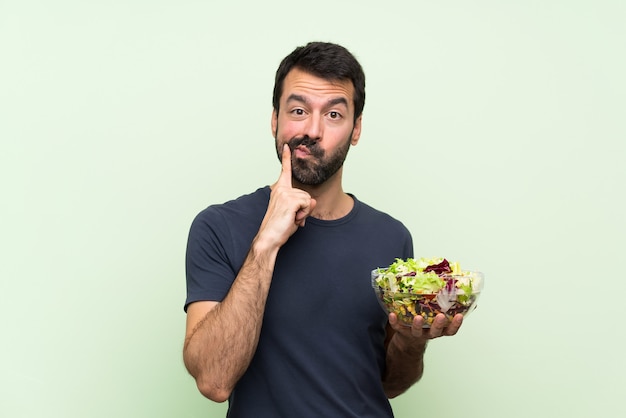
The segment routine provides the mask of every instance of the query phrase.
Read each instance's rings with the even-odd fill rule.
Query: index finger
[[[278,180],[279,183],[290,186],[292,185],[292,178],[291,155],[291,151],[288,144],[284,144],[283,147],[281,159],[282,164],[282,168],[280,176]]]

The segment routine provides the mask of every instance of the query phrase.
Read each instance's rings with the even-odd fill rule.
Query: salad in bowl
[[[477,271],[462,271],[458,262],[450,262],[444,258],[410,258],[403,260],[398,258],[392,264],[385,268],[379,268],[372,270],[371,275],[372,286],[383,309],[388,313],[394,312],[402,324],[411,326],[414,316],[419,315],[424,318],[424,327],[429,328],[437,314],[442,313],[450,320],[457,314],[462,314],[466,316],[475,309],[478,298],[483,288],[484,274]]]

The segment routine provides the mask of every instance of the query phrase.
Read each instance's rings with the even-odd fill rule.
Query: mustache
[[[299,146],[304,146],[308,149],[310,153],[316,156],[320,156],[324,154],[323,150],[318,146],[318,141],[311,138],[307,135],[300,137],[294,137],[288,144],[292,152]]]

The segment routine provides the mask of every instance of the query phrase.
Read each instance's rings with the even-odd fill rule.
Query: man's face
[[[353,101],[354,89],[351,81],[330,81],[322,79],[298,69],[294,69],[288,73],[283,82],[283,89],[278,114],[274,111],[272,117],[272,129],[276,142],[277,156],[281,159],[283,143],[289,144],[292,155],[292,173],[295,180],[304,185],[318,185],[325,182],[340,170],[347,155],[350,145],[355,145],[360,137],[361,117],[354,124],[354,105]]]

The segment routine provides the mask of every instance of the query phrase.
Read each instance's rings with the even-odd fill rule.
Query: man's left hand
[[[409,327],[401,323],[395,313],[389,313],[389,323],[395,332],[403,336],[424,341],[444,336],[451,336],[456,334],[462,325],[464,315],[460,314],[455,315],[452,321],[448,320],[444,314],[438,314],[429,328],[424,328],[424,319],[420,315],[416,315],[411,326]]]

